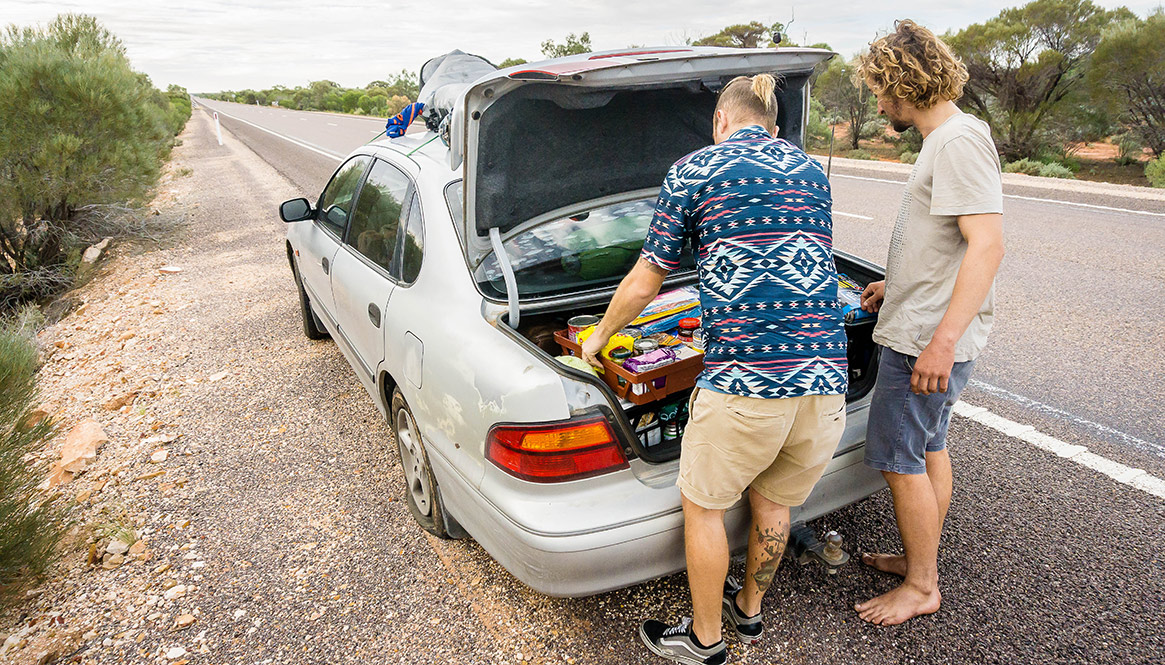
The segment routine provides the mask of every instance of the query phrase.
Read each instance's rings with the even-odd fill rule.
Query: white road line
[[[283,139],[289,142],[340,162],[343,156],[336,154],[268,129],[233,115],[220,111],[217,112],[221,114],[275,136]]]
[[[1004,198],[1063,205],[1115,212],[1160,217],[1165,217],[1165,213],[1129,209],[1059,200],[1025,196],[1004,194]],[[906,181],[840,174],[834,177],[837,177],[898,185],[905,185]]]
[[[833,215],[837,215],[855,218],[870,221],[872,221],[874,218],[870,216],[863,215],[838,211],[833,211]]]
[[[335,123],[328,122],[327,125],[332,126],[337,126],[337,124]]]
[[[1120,483],[1140,490],[1165,500],[1165,481],[1149,474],[1143,470],[1127,466],[1090,452],[1083,446],[1069,444],[1039,431],[1032,427],[1002,417],[983,407],[977,407],[960,400],[954,405],[953,413],[972,420],[1012,438],[1018,439],[1063,458],[1108,476]]]
[[[1080,417],[1062,409],[1055,407],[976,379],[970,379],[969,386],[1015,402],[1026,408],[1037,411],[1045,412],[1098,431],[1104,434],[1116,437],[1135,447],[1158,456],[1165,457],[1165,446],[1144,440],[1108,426]]]
[[[1040,202],[1074,206],[1100,210],[1160,217],[1165,217],[1165,213],[1120,208],[1082,203],[1016,195],[1009,195],[1005,194],[1004,197],[1008,198]]]

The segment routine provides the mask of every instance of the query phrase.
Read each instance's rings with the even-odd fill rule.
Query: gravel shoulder
[[[98,419],[110,439],[88,471],[58,488],[65,502],[89,492],[73,511],[76,525],[58,567],[24,604],[0,616],[3,662],[164,663],[656,663],[636,639],[637,622],[647,617],[670,618],[689,612],[684,574],[587,599],[558,599],[535,594],[514,580],[472,541],[436,541],[417,529],[402,498],[403,483],[388,429],[333,343],[304,340],[275,206],[301,191],[226,131],[220,148],[207,115],[196,112],[173,159],[193,174],[167,182],[162,213],[186,219],[186,228],[167,244],[116,248],[98,278],[75,293],[86,305],[44,332],[43,399],[66,428],[85,417]],[[765,605],[767,637],[752,649],[731,642],[733,663],[1158,663],[1165,648],[1163,557],[1165,503],[959,418],[949,435],[956,468],[956,492],[940,560],[945,602],[943,612],[889,630],[865,625],[852,613],[852,603],[889,589],[893,580],[855,565],[831,579],[818,568],[784,562]],[[815,523],[844,533],[850,551],[897,549],[890,496],[885,492]],[[120,523],[140,534],[146,549],[112,570],[86,564],[93,524]],[[109,410],[108,400],[135,391],[133,403]],[[179,273],[159,274],[162,265],[180,267]]]

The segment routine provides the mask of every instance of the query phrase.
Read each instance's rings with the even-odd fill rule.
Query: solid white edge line
[[[1107,211],[1118,212],[1151,216],[1165,217],[1165,213],[1127,209],[1098,205],[1033,197],[1003,194],[1005,198],[1009,198],[1039,202],[1074,206]]]
[[[1004,198],[1016,199],[1044,203],[1066,205],[1115,212],[1161,217],[1165,217],[1165,213],[1121,208],[1051,199],[1018,195],[1004,194]],[[903,181],[843,174],[838,174],[834,177],[847,178],[868,181],[899,185],[905,185],[907,181]]]
[[[1018,439],[1046,451],[1103,474],[1124,485],[1134,488],[1165,500],[1165,481],[1149,474],[1142,469],[1134,468],[1092,453],[1084,446],[1070,444],[1038,431],[1033,427],[1013,421],[998,415],[985,408],[974,406],[961,400],[954,405],[953,412],[1012,438]]]
[[[837,215],[855,218],[868,221],[872,221],[874,218],[870,216],[852,213],[848,213],[834,210],[832,214]]]
[[[336,160],[337,161],[342,161],[342,156],[335,154],[263,127],[256,124],[222,111],[200,104],[204,108],[214,111],[265,132],[285,140],[298,146],[319,154]]]

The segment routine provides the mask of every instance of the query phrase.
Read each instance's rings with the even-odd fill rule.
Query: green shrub
[[[1152,187],[1161,188],[1165,188],[1165,155],[1164,155],[1147,163],[1145,169],[1145,175]]]
[[[0,525],[0,599],[9,600],[23,583],[44,570],[51,558],[61,533],[59,513],[37,488],[43,477],[39,465],[29,465],[25,458],[31,453],[39,452],[53,433],[53,424],[46,419],[32,426],[27,426],[36,397],[35,373],[37,368],[37,351],[29,330],[28,316],[0,322]]]
[[[899,157],[900,162],[906,164],[914,164],[917,160],[920,153],[907,150],[903,150]]]
[[[855,149],[847,152],[845,156],[851,159],[866,160],[875,160],[874,156],[868,151],[864,149]]]
[[[91,17],[66,13],[43,28],[14,28],[0,34],[0,118],[4,118],[0,143],[0,278],[15,276],[23,286],[29,282],[19,276],[36,271],[66,272],[70,251],[86,238],[77,213],[84,206],[144,201],[157,180],[162,160],[168,155],[174,136],[189,116],[189,100],[180,89],[167,94],[153,87],[148,77],[133,70],[120,41]],[[0,283],[0,297],[11,295]],[[33,298],[50,294],[33,292]]]
[[[1074,173],[1071,168],[1062,164],[1053,162],[1041,166],[1038,172],[1038,176],[1045,177],[1073,179]]]
[[[1003,167],[1003,172],[1008,173],[1021,173],[1034,176],[1040,174],[1040,171],[1044,164],[1036,160],[1026,158],[1006,163]]]

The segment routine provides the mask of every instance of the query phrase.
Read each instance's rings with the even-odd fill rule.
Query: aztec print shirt
[[[675,163],[668,172],[642,249],[642,258],[668,271],[678,268],[684,243],[690,238],[699,272],[702,324],[706,337],[705,368],[696,385],[721,392],[760,398],[786,398],[807,395],[844,394],[847,389],[846,335],[837,295],[837,274],[833,258],[830,184],[819,164],[790,142],[774,138],[758,124],[738,130],[725,141],[694,152]]]

